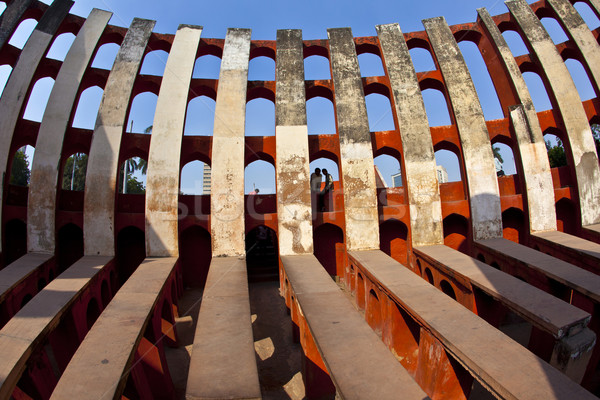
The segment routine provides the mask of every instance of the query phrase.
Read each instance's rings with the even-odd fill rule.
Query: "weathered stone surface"
[[[121,138],[126,122],[127,112],[133,87],[149,37],[155,24],[154,21],[134,19],[117,55],[107,82],[97,118],[87,165],[84,207],[84,253],[90,255],[114,255],[114,233],[115,194],[118,171],[118,160]]]
[[[505,3],[525,35],[524,40],[528,42],[548,81],[559,112],[562,118],[572,152],[577,180],[582,225],[588,225],[600,222],[600,169],[590,126],[575,85],[555,45],[538,18],[524,0],[510,0]]]
[[[500,200],[498,185],[490,139],[481,107],[473,82],[459,48],[444,18],[438,17],[423,21],[444,79],[454,114],[460,138],[464,161],[469,197],[474,239],[484,239],[502,236],[502,226]]]
[[[245,256],[244,189],[244,144],[246,95],[251,31],[247,29],[229,29],[225,40],[219,80],[219,88],[216,101],[212,153],[211,220],[212,252],[213,256]]]
[[[276,153],[278,224],[279,249],[280,255],[304,254],[313,252],[313,242],[308,139],[304,81],[304,61],[302,55],[302,38],[300,30],[279,30],[277,38],[276,117]]]
[[[379,227],[373,155],[363,87],[352,33],[349,28],[328,29],[332,74],[336,96],[336,107],[341,159],[341,177],[344,194],[344,203],[346,219],[346,244],[348,249],[362,250],[379,248]]]
[[[56,79],[45,110],[38,135],[31,173],[28,206],[28,216],[27,233],[28,251],[47,252],[54,252],[55,244],[55,226],[56,194],[59,183],[60,164],[63,142],[73,105],[84,73],[91,59],[100,37],[112,15],[110,12],[94,9],[89,15],[68,52]]]
[[[180,155],[188,98],[189,88],[201,34],[203,28],[181,25],[178,30],[168,58],[157,102],[149,154],[146,193],[146,254],[151,257],[178,256],[178,211],[180,164]]]
[[[404,154],[405,175],[407,186],[410,209],[411,227],[413,246],[443,243],[441,199],[439,194],[435,156],[427,116],[416,75],[406,42],[398,24],[389,24],[376,27],[382,50],[382,58],[387,70],[392,88],[393,102],[398,120]]]
[[[73,4],[73,0],[56,0],[46,12],[32,33],[22,50],[18,60],[8,80],[0,99],[0,177],[4,177],[9,170],[7,165],[14,131],[30,85],[40,61],[46,52],[57,29]],[[0,204],[3,204],[4,190],[3,186],[0,190]],[[0,213],[0,227],[2,224],[2,213]],[[2,242],[0,239],[0,253],[2,250]],[[14,1],[11,7],[16,3],[27,3]],[[7,14],[8,8],[3,15]]]
[[[525,81],[505,39],[487,11],[483,8],[477,10],[481,24],[484,28],[493,44],[498,55],[497,61],[502,63],[509,77],[512,88],[521,105],[509,110],[523,169],[523,173],[527,194],[527,203],[529,214],[530,232],[536,232],[556,229],[556,215],[554,204],[553,184],[544,140],[535,109]]]

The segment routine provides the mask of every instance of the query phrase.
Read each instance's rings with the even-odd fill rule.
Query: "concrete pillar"
[[[27,231],[28,251],[33,252],[53,253],[55,249],[55,218],[57,189],[63,141],[76,96],[84,73],[90,61],[99,40],[112,14],[103,10],[93,9],[80,30],[67,55],[58,74],[46,107],[38,135],[31,173],[28,203],[28,218]]]
[[[224,256],[245,256],[244,186],[245,118],[247,83],[251,31],[247,29],[238,29],[230,28],[227,33],[222,57],[215,111],[212,152],[211,209],[211,221],[212,253],[213,257]]]
[[[188,99],[188,94],[202,29],[198,26],[180,25],[174,40],[167,62],[158,97],[149,152],[145,210],[146,220],[146,253],[148,257],[178,256],[178,209],[180,166],[180,153]]]
[[[379,249],[379,228],[376,187],[372,147],[362,82],[352,33],[349,28],[328,29],[332,74],[335,90],[335,104],[339,136],[341,160],[341,176],[343,185],[346,222],[346,243],[348,250],[364,250]]]
[[[529,215],[530,229],[532,233],[557,229],[553,184],[547,152],[542,132],[533,103],[526,84],[508,45],[497,26],[486,9],[482,8],[477,10],[479,15],[479,21],[490,41],[494,46],[498,56],[496,60],[502,64],[511,84],[511,89],[520,103],[519,110],[515,109],[510,110],[510,117],[512,122],[523,169]]]
[[[443,244],[442,218],[441,203],[438,184],[435,156],[426,112],[415,70],[403,35],[398,24],[376,26],[382,53],[383,61],[388,74],[392,91],[392,103],[397,116],[402,141],[408,197],[410,207],[411,229],[411,234],[413,246],[436,244]]]
[[[276,103],[276,153],[278,224],[279,250],[281,255],[311,254],[313,250],[313,240],[308,140],[302,35],[301,30],[277,30]]]
[[[22,50],[18,60],[11,74],[0,99],[0,177],[4,179],[0,182],[8,182],[10,177],[5,175],[11,168],[7,165],[10,155],[11,145],[15,127],[25,100],[27,92],[40,61],[46,52],[58,27],[73,4],[73,0],[57,0],[50,7],[39,22]],[[3,184],[0,188],[0,205],[3,205]],[[3,226],[2,219],[2,213],[0,213],[0,226]],[[0,240],[0,254],[2,251],[2,240]]]
[[[10,38],[17,27],[23,15],[33,1],[31,0],[13,0],[4,11],[0,17],[0,50]]]
[[[126,122],[127,112],[133,86],[138,73],[147,44],[155,22],[136,18],[132,23],[122,43],[107,81],[102,101],[100,105],[87,165],[84,205],[84,254],[114,256],[114,220],[115,192],[119,168],[118,161],[121,138]]]
[[[474,240],[502,237],[502,227],[500,199],[493,154],[488,132],[483,114],[474,85],[459,48],[443,16],[423,21],[444,79],[454,114],[461,142],[468,188]]]
[[[543,70],[551,87],[556,103],[564,125],[572,152],[577,180],[582,223],[583,226],[600,223],[600,169],[590,126],[577,90],[569,72],[550,37],[535,14],[524,0],[510,0],[505,3],[526,37],[522,38],[529,43],[533,52],[532,56],[536,59]]]

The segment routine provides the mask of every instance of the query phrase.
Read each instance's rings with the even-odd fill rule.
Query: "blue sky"
[[[134,17],[153,19],[157,21],[155,32],[173,34],[181,23],[204,26],[203,37],[223,38],[228,27],[251,28],[253,39],[275,40],[277,29],[292,28],[302,29],[305,40],[327,38],[327,28],[350,27],[355,36],[375,36],[375,25],[398,22],[404,32],[423,30],[421,19],[444,16],[450,25],[475,21],[477,8],[484,7],[494,16],[508,11],[501,0],[468,0],[454,1],[424,0],[416,2],[381,0],[367,2],[349,1],[272,1],[268,0],[212,2],[185,0],[164,1],[77,0],[70,12],[86,17],[93,7],[114,12],[110,24],[128,26]],[[475,46],[467,42],[461,42],[460,46],[472,75],[487,120],[502,118],[502,113],[489,76]],[[274,135],[274,106],[268,101],[259,99],[248,103],[246,127],[249,135]],[[184,134],[211,134],[214,101],[201,96],[190,103]],[[317,98],[307,102],[309,133],[333,133],[335,129],[331,102]],[[383,96],[371,95],[366,98],[369,123],[372,131],[394,129],[389,103]],[[258,186],[262,193],[274,193],[274,168],[265,162],[250,165],[246,171],[246,193]],[[128,130],[133,120],[133,132],[141,132],[152,123],[156,96],[142,93],[133,103]],[[75,116],[74,126],[92,129],[102,92],[98,87],[85,91]],[[430,90],[423,93],[431,126],[448,125],[449,119],[439,92]],[[182,172],[182,190],[186,193],[199,193],[202,179],[201,162],[185,166]],[[261,56],[250,63],[249,80],[273,80],[275,63]],[[50,81],[40,85],[40,100],[29,105],[24,117],[35,120],[40,120],[52,85]],[[220,60],[207,56],[195,66],[194,77],[218,78]],[[537,77],[525,76],[538,112],[551,107]],[[141,73],[162,75],[167,56],[163,51],[148,54]],[[583,100],[596,97],[580,66],[568,64]],[[383,75],[383,70],[377,57],[362,54],[358,59],[363,76]],[[328,64],[310,57],[305,64],[307,79],[329,78]],[[441,151],[435,154],[438,162],[446,167],[451,181],[460,179],[455,156]],[[101,50],[94,62],[94,66],[109,69],[119,46],[113,45]],[[398,172],[398,162],[383,155],[375,160],[389,185],[391,175]],[[431,59],[418,48],[410,51],[418,72],[433,69]],[[73,38],[66,35],[51,47],[48,57],[63,59]],[[542,20],[556,43],[566,40],[566,36],[554,23]],[[501,147],[506,174],[515,173],[513,157],[508,148]],[[505,35],[515,55],[526,53],[527,49],[509,33]],[[327,168],[338,179],[334,162],[320,159],[311,164],[311,171],[316,167]],[[590,26],[594,28],[600,23],[591,13],[577,6]],[[11,38],[11,43],[22,47],[27,37],[26,32]]]

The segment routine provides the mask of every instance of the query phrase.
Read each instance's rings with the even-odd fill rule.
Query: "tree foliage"
[[[9,183],[13,185],[24,186],[28,186],[30,181],[30,171],[28,158],[23,147],[17,151],[13,160],[10,179]]]
[[[600,124],[592,124],[591,127],[595,143],[597,153],[600,158]]]
[[[76,153],[67,159],[63,170],[62,189],[64,190],[83,191],[85,187],[85,179],[87,166],[88,154]]]
[[[548,139],[545,142],[551,168],[559,167],[567,165],[567,160],[565,150],[561,140],[557,138],[557,144],[553,146]]]
[[[493,156],[497,159],[502,163],[503,163],[503,159],[500,153],[500,148],[498,147],[492,146],[493,152]]]

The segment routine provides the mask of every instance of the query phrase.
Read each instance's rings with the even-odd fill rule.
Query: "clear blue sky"
[[[355,36],[374,36],[376,25],[397,22],[404,32],[423,30],[421,19],[444,16],[450,25],[476,20],[476,8],[485,7],[494,16],[508,11],[502,0],[468,0],[452,1],[428,0],[405,2],[396,0],[358,1],[318,1],[310,0],[301,2],[260,0],[256,1],[203,2],[195,0],[179,0],[169,1],[77,0],[70,12],[86,17],[93,7],[114,12],[110,24],[128,26],[134,17],[153,19],[157,21],[155,32],[173,34],[181,23],[204,26],[203,37],[223,38],[228,27],[251,28],[253,39],[275,40],[277,29],[292,28],[302,29],[304,39],[327,38],[327,28],[350,27]],[[502,118],[502,113],[491,83],[476,47],[463,41],[460,45],[472,75],[487,119]],[[249,103],[247,110],[247,134],[274,134],[273,103],[260,99]],[[215,104],[204,96],[190,103],[185,134],[209,134],[212,130],[212,113]],[[314,99],[307,104],[309,120],[309,133],[333,132],[332,107],[326,100]],[[388,101],[377,95],[371,95],[366,98],[371,130],[385,130],[394,128]],[[261,193],[274,193],[274,169],[264,162],[250,165],[246,172],[246,193],[255,186],[261,189]],[[133,132],[141,132],[152,123],[153,113],[156,97],[141,95],[132,108]],[[77,110],[74,126],[92,128],[102,92],[99,88],[91,88],[85,106]],[[424,91],[424,97],[431,126],[446,125],[449,121],[438,92]],[[201,166],[199,162],[194,166],[190,165],[182,170],[182,190],[188,194],[201,188]],[[274,62],[258,57],[250,63],[249,79],[274,80]],[[585,100],[596,96],[591,86],[583,76],[580,65],[567,65],[573,74],[581,96]],[[525,76],[538,111],[550,108],[549,102],[535,77]],[[141,73],[162,74],[167,55],[156,52],[149,55]],[[366,54],[358,58],[364,77],[383,74],[380,62]],[[204,64],[196,66],[194,77],[218,78],[219,60],[207,59]],[[391,175],[398,172],[398,163],[390,158],[381,157],[375,160],[387,182],[391,185]],[[459,173],[452,155],[442,152],[435,154],[438,162],[447,168],[451,181],[459,179]],[[328,78],[328,66],[306,63],[306,79]],[[411,52],[417,71],[432,69],[431,60],[416,49]],[[512,154],[500,145],[504,161],[504,169],[509,174],[515,172]],[[45,104],[43,100],[26,112],[25,116],[35,120],[40,120]],[[65,43],[56,45],[49,56],[60,59],[66,54],[70,41],[65,38]],[[559,28],[542,20],[557,44],[566,39]],[[311,170],[318,166],[327,168],[338,179],[334,163],[318,159],[311,164]],[[528,52],[514,37],[505,35],[516,55]],[[106,52],[104,68],[109,68],[118,46]],[[594,16],[584,11],[584,18],[593,29],[600,24]],[[95,65],[102,66],[102,60],[95,60]],[[46,90],[49,94],[51,81]],[[133,109],[147,110],[138,112]]]

